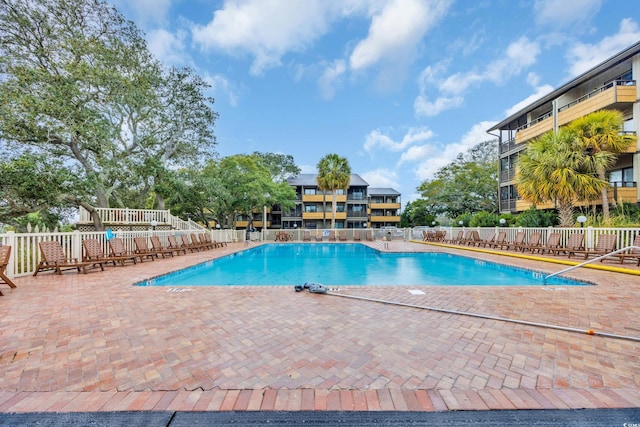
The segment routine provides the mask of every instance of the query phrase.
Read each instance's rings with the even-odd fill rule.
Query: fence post
[[[82,241],[81,237],[80,232],[79,230],[75,230],[73,233],[72,238],[72,257],[77,259],[80,260],[82,259]]]
[[[16,244],[15,233],[14,231],[8,231],[7,234],[7,243],[6,241],[7,246],[11,246],[11,257],[7,266],[6,271],[8,277],[15,277],[15,267],[16,261],[19,257],[17,255],[17,251],[18,249]]]

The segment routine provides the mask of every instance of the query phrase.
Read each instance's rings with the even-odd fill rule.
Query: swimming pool
[[[139,286],[213,286],[236,285],[290,285],[317,282],[330,286],[365,285],[543,285],[543,273],[465,257],[441,253],[384,253],[361,244],[315,244],[269,244],[252,248],[135,284]],[[553,276],[546,285],[589,285],[585,283]]]

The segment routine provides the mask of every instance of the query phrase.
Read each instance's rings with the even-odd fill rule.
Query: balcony
[[[325,212],[303,212],[302,214],[302,218],[306,220],[321,220],[325,219]]]
[[[302,196],[302,202],[327,202],[332,203],[332,194],[320,194],[308,195],[306,194]],[[347,202],[347,196],[345,195],[336,195],[336,202]]]
[[[516,141],[516,145],[527,141],[553,129],[553,117],[551,113],[549,113],[521,127],[517,130],[515,141]]]
[[[374,203],[372,202],[370,206],[371,209],[400,209],[401,206],[400,203]]]
[[[370,222],[374,223],[387,222],[400,222],[400,216],[371,216],[370,221]]]
[[[627,183],[631,186],[623,187],[612,187],[608,189],[608,199],[610,204],[619,203],[623,202],[624,203],[636,204],[640,200],[637,187],[635,182],[631,183]],[[516,211],[521,212],[530,208],[532,204],[526,200],[518,199],[515,204]],[[597,205],[601,205],[601,199],[599,198],[590,202],[586,201],[579,201],[574,204],[575,207],[580,207]],[[551,209],[555,208],[555,202],[537,203],[536,206],[537,210]],[[501,211],[502,209],[502,201],[501,203]]]
[[[607,108],[615,108],[621,104],[631,104],[635,102],[637,98],[637,89],[635,85],[635,81],[615,81],[608,84],[558,109],[558,124],[562,126],[576,119],[592,112]]]
[[[500,179],[500,183],[504,183],[515,179],[515,168],[512,168],[505,171],[501,171],[499,181]]]

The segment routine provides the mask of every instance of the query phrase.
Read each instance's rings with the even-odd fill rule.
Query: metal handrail
[[[602,255],[590,260],[581,263],[551,274],[544,277],[543,280],[543,285],[547,285],[547,279],[564,273],[583,266],[590,263],[603,259],[616,254],[622,252],[626,251],[630,249],[639,249],[640,251],[640,246],[631,245],[627,247]]]

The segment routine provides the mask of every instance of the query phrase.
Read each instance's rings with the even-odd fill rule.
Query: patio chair
[[[44,241],[39,243],[40,253],[41,251],[42,259],[38,264],[34,273],[33,276],[37,276],[40,271],[47,270],[55,270],[56,274],[62,274],[62,270],[75,269],[79,272],[81,271],[86,274],[86,266],[91,263],[84,262],[76,258],[67,258],[59,241]],[[100,264],[101,269],[103,270],[102,264]]]
[[[318,241],[322,242],[323,240],[323,231],[321,230],[317,230],[315,234],[315,240]]]
[[[590,256],[600,256],[605,255],[616,250],[617,234],[600,234],[598,238],[597,242],[593,250],[569,250],[568,258],[575,254],[583,254],[585,260]],[[601,258],[600,262],[604,261]]]
[[[438,242],[444,242],[446,238],[446,231],[444,230],[440,230],[435,232],[435,241]]]
[[[0,248],[0,283],[6,284],[12,288],[16,288],[16,285],[6,276],[5,271],[8,265],[11,252],[11,246],[3,245]],[[3,295],[0,290],[0,296]]]
[[[102,265],[113,261],[114,267],[117,261],[108,259],[103,250],[98,239],[84,239],[82,243],[84,250],[83,261],[89,263],[93,263],[93,265]]]
[[[525,243],[524,241],[520,246],[519,244],[518,250],[524,252],[527,250],[532,253],[537,250],[541,247],[541,242],[542,232],[532,232],[529,237],[528,241]]]
[[[613,256],[619,258],[621,264],[623,264],[625,260],[629,259],[633,260],[637,260],[637,265],[640,266],[640,249],[636,248],[632,248],[629,252],[620,253]],[[640,234],[637,234],[634,239],[632,246],[640,247]],[[0,259],[1,262],[1,256]]]
[[[110,250],[109,258],[113,258],[114,260],[119,261],[123,266],[127,261],[131,261],[135,264],[137,264],[137,260],[139,259],[141,263],[143,262],[142,257],[138,255],[132,253],[128,251],[125,247],[123,240],[120,238],[111,238],[108,242]]]
[[[329,233],[328,240],[333,242],[337,241],[335,231],[333,230],[332,229]]]
[[[461,244],[461,243],[464,239],[464,232],[463,230],[459,230],[456,236],[451,238],[450,240],[446,241],[446,243],[457,244]]]
[[[177,240],[176,236],[172,235],[168,235],[170,236],[167,236],[169,242],[167,247],[172,250],[177,254],[175,255],[180,255],[180,252],[183,252],[186,256],[187,250],[187,249],[182,246]]]
[[[155,261],[158,255],[156,251],[148,247],[147,239],[144,237],[135,237],[134,240],[135,248],[134,253],[138,255],[142,258],[145,257]]]
[[[487,247],[492,248],[497,246],[504,242],[506,239],[506,232],[501,231],[503,232],[498,232],[493,234],[493,236],[489,239],[485,240],[481,240],[477,245],[479,247]]]
[[[367,229],[365,233],[365,239],[368,241],[374,241],[373,231],[369,229]]]
[[[340,230],[338,234],[338,240],[341,241],[347,241],[347,237],[346,230]]]
[[[200,246],[199,242],[197,243],[193,243],[190,239],[189,235],[185,234],[183,234],[182,236],[181,234],[182,247],[186,250],[188,250],[192,252],[200,251]]]
[[[470,246],[478,246],[479,244],[482,240],[480,239],[479,232],[475,230],[468,232],[468,238],[465,239],[465,245]]]
[[[526,237],[526,236],[525,232],[517,232],[515,237],[513,241],[509,242],[507,242],[504,246],[505,249],[508,250],[512,248],[517,251],[522,244],[523,244]]]
[[[353,241],[361,241],[361,235],[360,230],[354,230],[353,239]]]
[[[557,250],[556,253],[558,256],[561,252],[569,254],[572,251],[580,251],[584,250],[584,233],[571,233],[569,236],[565,245]]]
[[[152,249],[154,252],[155,250],[158,255],[162,255],[163,258],[166,258],[167,255],[173,257],[174,253],[175,250],[163,245],[158,236],[151,236],[150,241],[151,239]]]
[[[192,244],[198,248],[200,250],[205,250],[209,249],[213,247],[212,245],[205,242],[202,242],[199,237],[198,233],[192,233],[191,236],[191,240]]]
[[[557,232],[553,232],[548,236],[546,244],[542,245],[537,249],[540,254],[544,255],[546,250],[549,254],[557,254],[557,251],[562,248],[560,244],[561,238],[561,234]]]
[[[200,233],[197,235],[199,241],[203,248],[208,249],[212,249],[216,247],[218,247],[209,239],[207,239],[206,233]]]
[[[311,241],[310,231],[308,230],[304,230],[303,237],[302,241]]]

